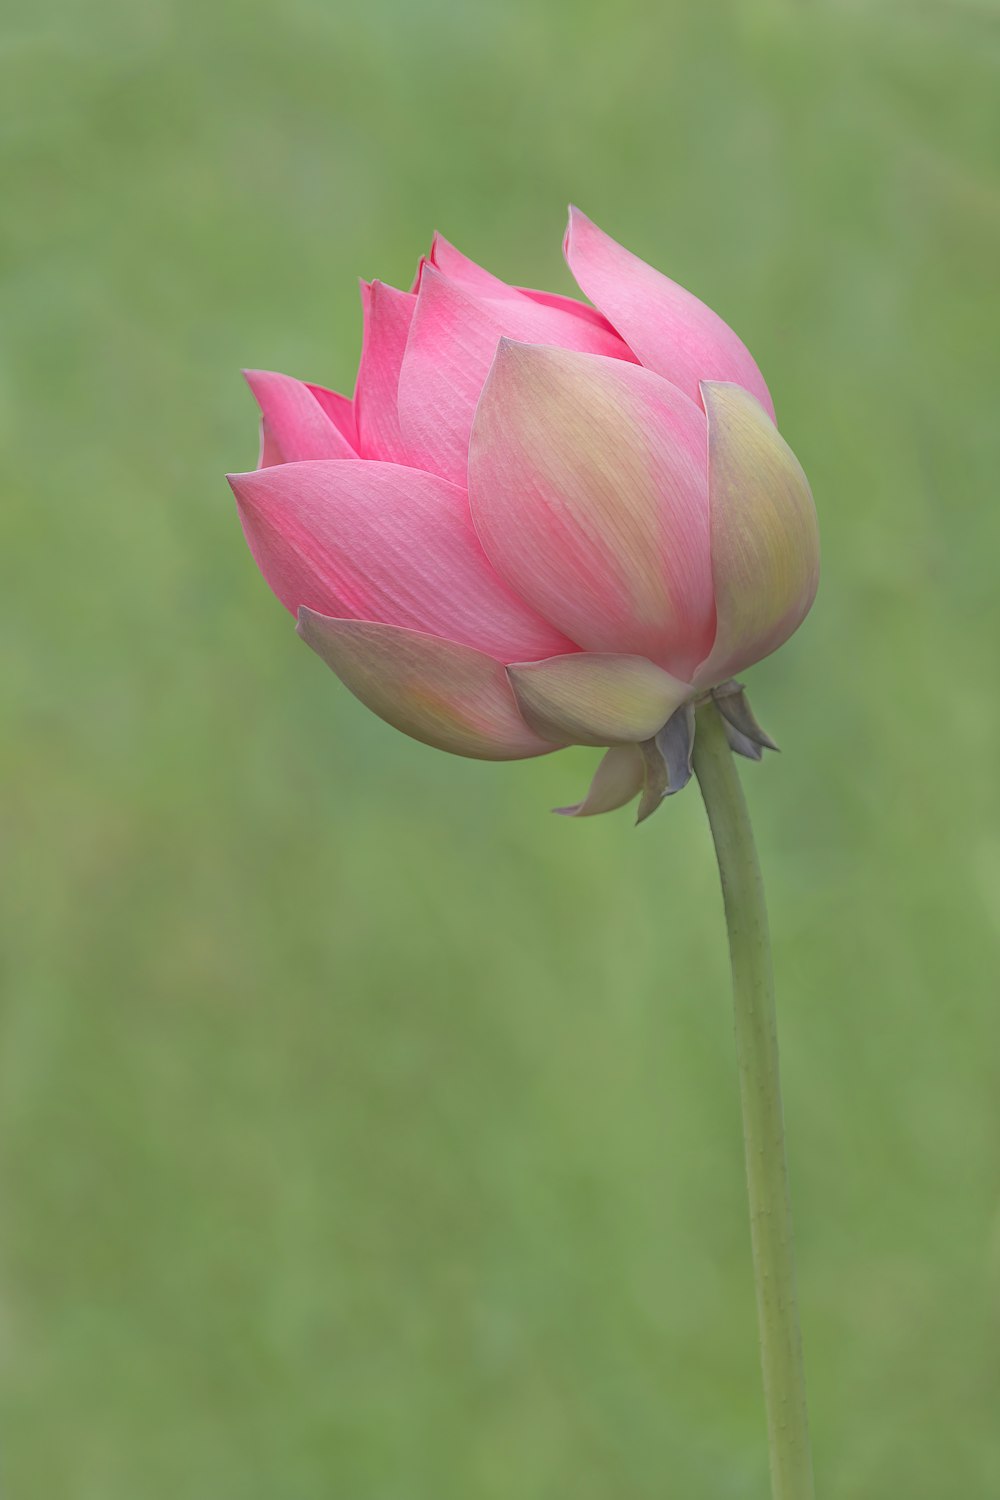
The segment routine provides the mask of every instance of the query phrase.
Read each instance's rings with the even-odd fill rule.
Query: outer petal
[[[361,457],[407,462],[406,450],[400,434],[398,412],[398,391],[400,370],[416,305],[416,297],[379,281],[361,284],[364,325],[363,344],[354,399]]]
[[[554,809],[564,816],[590,816],[612,811],[624,805],[638,795],[644,784],[645,768],[642,752],[637,745],[621,745],[610,748],[601,761],[584,800],[575,805]]]
[[[572,648],[569,642],[525,605],[492,569],[474,532],[465,493],[435,476],[389,464],[357,460],[286,465],[231,477],[247,540],[265,578],[279,599],[294,613],[303,605],[332,616],[381,621],[453,639],[507,661],[544,656]]]
[[[299,613],[298,632],[366,706],[391,725],[418,740],[451,753],[487,760],[520,759],[545,753],[558,747],[533,734],[519,715],[502,666],[484,653],[432,636],[379,623],[332,619],[303,608]]]
[[[476,525],[490,559],[523,598],[578,644],[592,651],[624,652],[651,657],[684,681],[708,652],[715,629],[705,466],[706,425],[703,411],[677,389],[649,371],[614,360],[503,341],[479,404],[470,452],[470,496]]]
[[[773,418],[773,404],[758,367],[742,341],[716,313],[690,293],[617,243],[572,206],[565,243],[565,256],[578,285],[608,319],[644,365],[662,375],[697,401],[699,382],[707,379],[737,382],[755,395]]]
[[[739,672],[774,651],[794,632],[809,610],[818,586],[819,548],[817,517],[808,483],[798,461],[756,400],[737,384],[704,383],[703,397],[708,419],[712,562],[718,625],[712,652],[698,669],[695,681],[709,687]]]
[[[488,298],[445,276],[434,265],[425,265],[420,282],[417,306],[399,380],[399,419],[410,462],[465,485],[470,434],[477,403],[500,338],[506,336],[609,355],[628,354],[617,335],[565,311],[522,297]]]
[[[522,716],[533,729],[550,740],[600,746],[644,741],[655,735],[693,690],[643,657],[612,654],[579,653],[508,666],[508,673]]]
[[[262,413],[262,438],[260,465],[265,466],[303,460],[353,458],[357,455],[341,428],[331,418],[315,388],[286,375],[263,370],[247,370],[243,372]],[[324,392],[324,396],[334,396],[332,392]]]

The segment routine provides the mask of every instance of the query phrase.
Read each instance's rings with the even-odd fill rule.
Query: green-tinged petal
[[[708,459],[712,565],[717,617],[716,638],[711,652],[694,676],[699,687],[719,682],[770,654],[794,632],[810,608],[818,585],[819,549],[817,518],[808,482],[796,458],[756,399],[739,385],[704,381],[701,388],[708,421]]]
[[[620,808],[637,796],[644,784],[644,759],[638,744],[612,746],[601,760],[584,800],[575,805],[553,809],[564,816],[584,817],[605,813]]]
[[[653,736],[691,691],[690,685],[678,681],[644,657],[620,654],[578,653],[512,665],[507,670],[522,716],[536,732],[554,741],[603,746],[638,742]]]
[[[470,647],[400,627],[370,622],[333,619],[304,608],[299,611],[297,631],[368,708],[398,730],[436,748],[467,757],[490,760],[524,759],[553,750],[552,737],[542,740],[526,725],[519,713],[502,663]]]

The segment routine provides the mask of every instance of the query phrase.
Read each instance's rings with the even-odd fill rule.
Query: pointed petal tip
[[[601,812],[614,810],[610,808],[586,810],[586,798],[584,801],[563,807],[555,807],[550,810],[552,814],[575,819],[591,816],[593,812]]]
[[[758,394],[738,381],[715,379],[703,379],[698,382],[702,408],[709,414],[712,407],[725,400],[730,392],[734,390],[751,397],[753,401],[769,419],[772,424],[776,426],[773,407],[762,402]]]
[[[312,629],[313,622],[322,617],[315,611],[305,606],[300,606],[297,611],[295,629],[298,636],[307,642]]]
[[[226,474],[226,478],[232,490],[240,509],[253,512],[266,512],[272,492],[269,480],[274,471],[272,468],[258,468],[246,471]],[[288,464],[280,466],[284,469],[290,469],[299,465]]]
[[[256,385],[271,381],[282,381],[290,378],[281,372],[260,367],[241,367],[240,373],[253,391]]]
[[[561,816],[586,817],[607,813],[623,807],[641,791],[644,779],[643,756],[636,745],[611,747],[600,761],[585,797],[576,804],[552,809]]]
[[[252,395],[262,411],[267,400],[269,389],[273,389],[275,383],[279,383],[287,379],[278,372],[252,367],[242,367],[241,373]]]
[[[447,274],[428,254],[419,259],[417,277],[417,288],[423,287],[424,283],[440,282],[450,279]]]
[[[243,505],[249,502],[255,494],[257,487],[255,483],[259,470],[227,473],[225,477],[233,492],[238,504]]]
[[[592,220],[574,203],[570,203],[568,207],[567,222],[563,237],[562,246],[563,256],[572,271],[571,259],[573,255],[581,234],[595,227]]]

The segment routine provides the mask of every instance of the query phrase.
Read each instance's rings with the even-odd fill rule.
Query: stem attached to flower
[[[728,929],[734,993],[736,1043],[740,1080],[753,1255],[774,1500],[812,1500],[814,1493],[808,1429],[780,1083],[773,976],[764,890],[745,799],[720,716],[711,699],[698,709],[693,763],[709,818],[720,871]]]

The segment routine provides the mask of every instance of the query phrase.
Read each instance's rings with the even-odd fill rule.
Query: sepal
[[[758,723],[749,704],[743,684],[731,678],[713,690],[713,697],[722,719],[728,742],[734,752],[756,761],[761,761],[764,748],[777,752],[780,748]]]
[[[675,711],[654,737],[641,745],[645,769],[645,782],[636,820],[639,824],[654,813],[665,798],[683,789],[691,778],[695,728],[695,712],[693,703],[689,701]]]

